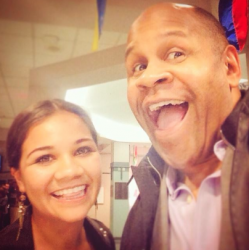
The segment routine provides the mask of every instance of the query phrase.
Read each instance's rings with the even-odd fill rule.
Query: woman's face
[[[94,204],[99,190],[101,174],[100,171],[100,154],[88,128],[82,120],[77,115],[64,111],[59,111],[31,127],[22,146],[22,153],[19,168],[19,170],[14,170],[14,175],[17,181],[20,191],[26,193],[32,205],[33,211],[33,216],[41,216],[46,219],[57,219],[68,222],[74,222],[84,219],[92,205]]]

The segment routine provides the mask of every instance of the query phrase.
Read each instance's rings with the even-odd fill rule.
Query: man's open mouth
[[[72,188],[64,189],[51,193],[52,196],[58,199],[70,200],[79,198],[85,195],[85,194],[87,187],[86,185],[82,185],[80,186],[74,187]]]
[[[188,110],[188,102],[183,101],[179,100],[170,100],[168,101],[164,101],[150,105],[149,108],[149,114],[152,119],[153,123],[157,126],[157,128],[162,130],[167,129],[176,125],[183,120]]]

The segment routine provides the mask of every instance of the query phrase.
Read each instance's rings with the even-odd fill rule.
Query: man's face
[[[211,39],[206,34],[202,26],[190,10],[178,9],[172,7],[167,9],[160,9],[152,15],[148,13],[137,21],[130,33],[127,46],[126,64],[128,79],[128,99],[132,110],[138,121],[149,136],[153,145],[166,162],[177,169],[202,163],[213,156],[213,143],[219,139],[219,128],[232,109],[232,98],[229,85],[226,76],[227,68],[223,59],[223,54],[218,54]]]

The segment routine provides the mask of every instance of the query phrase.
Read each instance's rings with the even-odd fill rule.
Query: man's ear
[[[239,57],[235,47],[231,45],[228,45],[225,50],[224,53],[224,58],[226,70],[226,73],[228,81],[230,88],[238,87],[239,81],[241,77],[241,71]]]
[[[16,181],[20,192],[25,192],[25,190],[26,192],[25,187],[23,183],[20,170],[12,167],[10,169],[11,174],[15,179]]]

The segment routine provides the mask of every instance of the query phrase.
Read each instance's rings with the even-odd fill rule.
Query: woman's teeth
[[[84,195],[86,189],[86,185],[81,185],[83,186],[79,186],[72,188],[65,189],[54,192],[52,195],[57,198],[65,198],[69,197],[67,198],[73,197],[79,195]]]

